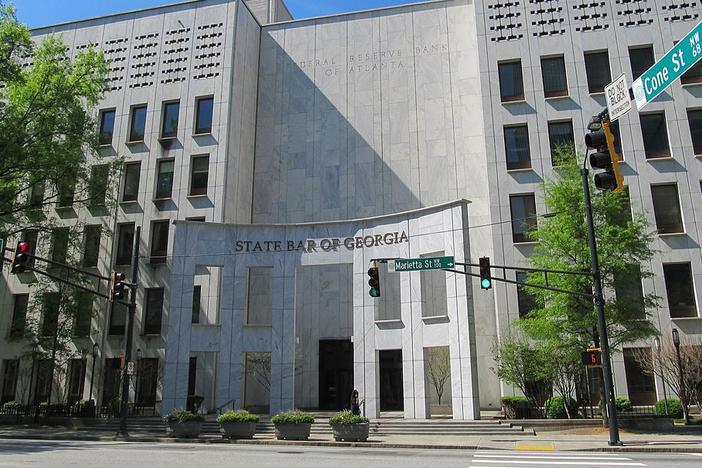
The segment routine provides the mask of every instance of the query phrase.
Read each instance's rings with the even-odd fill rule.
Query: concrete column
[[[271,377],[270,400],[270,414],[293,409],[294,397],[294,354],[295,326],[294,313],[295,307],[294,276],[285,276],[281,265],[276,265],[273,270],[273,278],[272,287],[273,301],[271,336]]]

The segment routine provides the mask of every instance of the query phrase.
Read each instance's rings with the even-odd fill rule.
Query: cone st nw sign
[[[444,256],[446,257],[441,257],[406,259],[397,259],[388,261],[388,272],[394,272],[414,271],[423,270],[431,270],[453,268],[455,265],[455,261],[453,256]]]
[[[684,74],[702,58],[702,22],[700,22],[666,54],[636,80],[632,83],[632,88],[637,107],[640,110],[659,95],[674,81]]]

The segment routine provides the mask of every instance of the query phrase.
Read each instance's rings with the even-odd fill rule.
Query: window
[[[693,149],[694,155],[702,155],[702,109],[697,109],[695,110],[688,110],[687,113],[689,126],[692,140]]]
[[[202,287],[199,285],[195,285],[193,291],[192,314],[192,318],[191,323],[196,324],[200,323],[201,301],[201,291]]]
[[[525,316],[537,308],[536,298],[525,290],[524,286],[518,285],[517,286],[518,314],[520,319]],[[516,274],[516,281],[519,283],[527,283],[527,273],[523,271],[518,271]]]
[[[39,208],[43,206],[45,201],[44,197],[45,195],[45,181],[37,181],[32,184],[30,191],[29,200],[29,208]]]
[[[690,263],[679,263],[674,264],[663,264],[663,268],[669,309],[670,318],[697,317],[697,312],[691,267]]]
[[[0,404],[11,401],[19,400],[20,399],[15,397],[19,372],[19,359],[15,359],[11,360],[2,360],[2,367],[3,374],[2,383],[2,393],[0,396]]]
[[[434,317],[444,317],[448,316],[446,275],[440,270],[420,270],[421,309],[423,318]],[[444,251],[439,251],[420,255],[421,258],[425,258],[440,257],[444,256]]]
[[[146,308],[144,322],[144,335],[161,335],[161,328],[164,292],[163,288],[150,288],[146,290]]]
[[[504,127],[504,138],[507,166],[507,170],[531,168],[529,141],[528,128],[527,124],[518,126]]]
[[[138,381],[137,388],[136,405],[140,407],[155,407],[157,394],[159,358],[143,358],[138,361],[137,377]]]
[[[74,404],[82,399],[83,395],[86,366],[86,359],[71,359],[69,362],[67,379],[68,383],[67,403],[70,405]]]
[[[35,255],[38,241],[38,231],[31,229],[23,231],[21,240],[25,241],[29,243],[29,252],[31,256]],[[27,262],[27,267],[33,268],[35,264],[35,259],[32,257],[30,257]]]
[[[702,60],[695,65],[692,66],[686,73],[682,75],[681,80],[682,85],[694,84],[702,84]]]
[[[644,297],[642,286],[641,270],[639,265],[632,265],[631,267],[614,273],[614,284],[615,294],[617,302],[631,311],[636,318],[642,319],[646,319]]]
[[[100,116],[99,141],[99,145],[111,145],[113,136],[115,117],[116,112],[113,108],[112,110],[105,110],[101,111]]]
[[[179,101],[164,103],[163,108],[163,116],[161,132],[161,138],[175,138],[177,135],[179,115]]]
[[[100,249],[101,234],[102,226],[100,225],[89,225],[85,227],[85,241],[83,253],[83,267],[95,267],[98,265],[98,261]]]
[[[43,316],[41,332],[43,337],[51,337],[55,335],[57,331],[60,305],[58,293],[44,293],[43,297],[44,299]]]
[[[632,72],[632,81],[637,79],[639,77],[655,63],[654,51],[652,45],[648,45],[648,46],[632,48],[629,49],[629,56]]]
[[[76,312],[73,328],[73,335],[77,337],[87,337],[90,332],[92,315],[93,299],[92,295],[89,293],[81,293],[78,297],[78,309]]]
[[[564,148],[560,148],[567,146],[571,147],[574,146],[574,133],[572,121],[564,121],[560,122],[549,122],[548,125],[549,141],[552,161],[552,165],[556,166],[560,164],[560,160],[568,154],[563,152]]]
[[[212,127],[213,103],[213,97],[205,97],[196,99],[196,111],[195,134],[204,134],[211,133]]]
[[[651,186],[651,191],[658,234],[679,233],[684,232],[684,229],[678,195],[677,184],[673,183],[674,184],[656,185]]]
[[[123,304],[118,302],[114,302],[111,308],[111,313],[108,328],[108,334],[115,336],[120,336],[124,335],[126,324],[128,310],[127,306]]]
[[[60,263],[66,263],[69,244],[69,229],[62,227],[60,228],[56,228],[52,230],[51,259],[52,261]]]
[[[536,228],[536,211],[534,194],[527,194],[523,195],[510,195],[510,202],[513,238],[514,243],[530,242],[531,241],[526,234]]]
[[[57,208],[67,208],[73,205],[75,194],[75,174],[66,174],[60,179],[56,185],[57,195]]]
[[[665,112],[654,112],[656,113],[639,114],[644,145],[645,153],[647,159],[654,158],[670,157],[671,155],[669,147],[665,116]]]
[[[629,399],[633,405],[652,405],[656,403],[656,394],[653,376],[646,373],[639,363],[635,355],[644,353],[649,356],[646,360],[650,362],[651,348],[624,348],[623,353],[626,378]]]
[[[204,222],[206,221],[206,217],[204,216],[198,216],[194,217],[186,217],[186,221],[199,222]]]
[[[157,221],[152,223],[151,250],[151,256],[150,263],[165,263],[167,254],[168,242],[168,236],[169,220]]]
[[[27,310],[29,301],[29,294],[17,294],[13,295],[14,301],[12,319],[10,330],[10,337],[16,338],[22,337],[25,331]]]
[[[568,88],[564,60],[563,56],[556,57],[541,58],[541,65],[545,98],[546,97],[559,97],[568,95]]]
[[[192,158],[191,170],[190,193],[191,196],[198,195],[207,195],[209,160],[209,156],[198,156]]]
[[[124,165],[124,182],[122,194],[122,201],[124,202],[137,201],[138,197],[141,163],[132,163]]]
[[[109,165],[96,165],[91,168],[91,173],[89,185],[89,189],[90,205],[94,207],[97,206],[104,206],[106,200],[107,188],[109,173]]]
[[[524,100],[523,79],[522,74],[521,61],[513,61],[511,62],[499,63],[498,66],[499,81],[501,101],[504,102],[517,101]]]
[[[132,260],[135,225],[134,223],[127,223],[117,225],[117,251],[115,261],[115,265],[130,265]]]
[[[272,321],[272,267],[248,267],[248,274],[247,316],[247,325],[271,325]]]
[[[166,199],[172,196],[174,161],[172,160],[159,161],[158,168],[158,172],[156,192],[156,199]]]
[[[585,52],[584,56],[588,85],[589,94],[604,92],[604,87],[612,81],[611,77],[608,53],[607,51],[603,51],[599,52]]]
[[[145,105],[132,107],[130,121],[130,130],[128,142],[139,142],[144,140],[147,110],[147,106]]]

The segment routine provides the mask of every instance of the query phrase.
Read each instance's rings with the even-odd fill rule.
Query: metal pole
[[[125,350],[125,367],[122,371],[122,389],[120,413],[120,423],[118,435],[128,438],[127,423],[127,418],[129,398],[129,377],[127,373],[127,368],[129,361],[131,363],[134,320],[136,305],[137,281],[139,254],[140,232],[142,227],[138,226],[135,233],[134,240],[131,281],[130,291],[130,300],[127,319],[127,332]]]
[[[594,300],[597,308],[599,335],[601,341],[603,372],[606,400],[606,408],[609,418],[609,445],[622,445],[619,435],[612,380],[610,353],[605,315],[604,300],[602,293],[601,275],[599,264],[590,194],[588,171],[584,166],[581,170],[586,215],[588,227],[588,239],[591,257],[591,265],[594,287]]]
[[[688,421],[688,417],[687,402],[684,379],[683,374],[682,362],[680,352],[680,346],[679,335],[677,329],[673,329],[673,338],[674,344],[676,351],[676,355],[678,370],[679,384],[680,392],[679,394],[683,410],[683,414],[686,424]]]
[[[97,351],[95,347],[93,347],[93,350],[92,355],[93,359],[91,371],[90,389],[89,392],[89,400],[94,402],[93,397],[93,387],[95,371],[95,366],[97,358]]]

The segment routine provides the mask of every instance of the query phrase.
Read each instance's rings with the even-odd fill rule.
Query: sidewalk
[[[504,450],[545,451],[651,452],[702,453],[702,434],[661,434],[620,432],[624,446],[614,447],[608,446],[608,433],[604,431],[579,431],[541,432],[536,436],[461,436],[397,435],[378,437],[371,436],[366,443],[335,442],[331,436],[323,436],[315,434],[307,441],[279,441],[272,435],[258,435],[252,440],[229,441],[217,436],[204,436],[197,439],[176,439],[151,435],[143,435],[135,434],[126,439],[117,437],[104,431],[91,431],[52,427],[8,426],[0,426],[0,439],[66,440],[73,441],[113,441],[175,443],[216,443],[278,445],[400,448],[435,449],[481,449]]]

